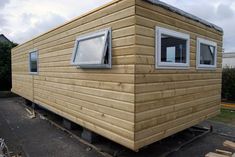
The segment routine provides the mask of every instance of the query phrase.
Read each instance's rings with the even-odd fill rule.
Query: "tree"
[[[12,89],[11,88],[11,49],[16,46],[17,46],[17,44],[9,42],[0,42],[0,91],[4,91]]]

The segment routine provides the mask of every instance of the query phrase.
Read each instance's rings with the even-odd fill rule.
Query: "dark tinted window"
[[[209,65],[214,65],[215,61],[215,47],[213,46],[208,45],[201,43],[200,46],[200,64]]]
[[[161,39],[161,62],[178,63],[186,63],[187,61],[187,56],[186,58],[187,50],[187,40],[174,37],[162,34]]]
[[[30,72],[38,72],[37,65],[38,55],[37,57],[37,52],[31,52],[30,55]]]

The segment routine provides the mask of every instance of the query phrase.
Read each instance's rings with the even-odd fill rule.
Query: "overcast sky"
[[[44,32],[64,23],[88,11],[111,1],[112,0],[60,0],[56,1],[50,0],[39,0],[41,1],[33,0],[0,0],[0,34],[4,34],[11,40],[17,43],[21,43],[26,41]],[[162,0],[167,3],[168,3],[211,22],[223,28],[225,33],[224,38],[224,45],[225,51],[235,51],[235,1],[233,0],[190,0]]]

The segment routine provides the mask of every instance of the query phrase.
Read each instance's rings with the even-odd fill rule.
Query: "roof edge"
[[[36,39],[44,35],[48,34],[69,24],[75,22],[75,21],[80,19],[91,14],[95,13],[95,12],[110,6],[111,5],[112,5],[119,2],[120,1],[122,0],[113,0],[96,8],[90,10],[90,11],[83,13],[82,14],[71,19],[64,23],[54,27],[44,32],[34,36],[30,39],[25,41],[25,42],[22,43],[12,49],[12,50],[17,49],[17,48],[30,42],[32,42]]]
[[[211,23],[196,16],[186,12],[182,10],[168,4],[164,2],[157,0],[143,0],[145,1],[161,7],[173,12],[180,15],[188,18],[192,20],[200,23],[216,30],[222,33],[224,32],[222,28],[216,25]]]

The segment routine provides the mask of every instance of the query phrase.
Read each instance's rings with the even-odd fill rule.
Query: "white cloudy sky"
[[[28,40],[33,37],[38,35],[63,23],[70,20],[75,17],[95,8],[111,1],[112,0],[60,0],[56,1],[50,0],[39,0],[41,1],[33,0],[0,0],[0,34],[4,34],[11,40],[18,43],[21,43]],[[223,28],[225,33],[224,38],[224,45],[225,51],[235,51],[235,0],[192,0],[161,0],[163,1],[198,16],[215,24]]]

